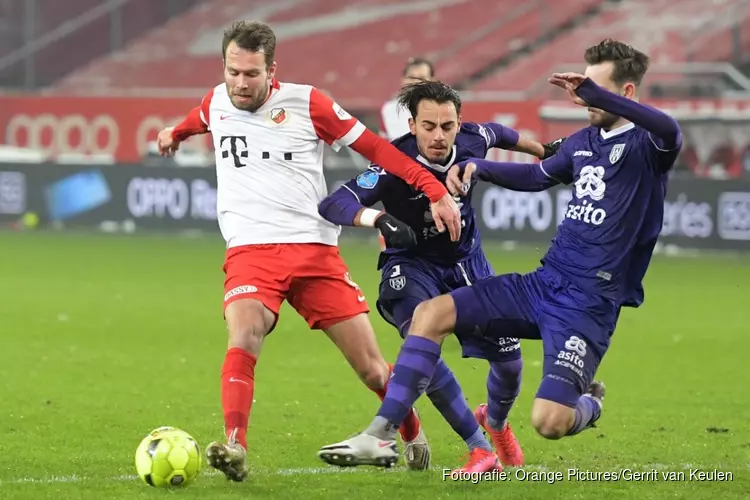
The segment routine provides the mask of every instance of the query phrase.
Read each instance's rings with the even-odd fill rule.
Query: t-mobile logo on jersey
[[[229,158],[231,154],[235,168],[239,168],[246,166],[241,160],[243,158],[247,158],[248,154],[246,138],[242,136],[222,136],[219,143],[222,150],[221,156],[225,159]],[[225,145],[228,141],[228,150]]]
[[[603,179],[605,171],[602,166],[593,166],[587,165],[581,169],[579,176],[575,183],[575,196],[578,200],[582,200],[580,204],[569,203],[565,217],[575,220],[581,220],[586,223],[591,224],[598,225],[602,224],[607,214],[605,210],[601,208],[597,208],[589,201],[583,198],[589,198],[594,201],[599,201],[603,199],[606,189],[606,185]]]

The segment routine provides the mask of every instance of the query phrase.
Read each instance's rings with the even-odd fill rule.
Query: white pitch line
[[[389,470],[378,469],[373,467],[359,467],[343,468],[332,466],[310,467],[271,470],[250,470],[250,476],[296,476],[333,474],[337,475],[371,473],[391,473],[406,472],[405,467],[395,467]],[[122,475],[105,477],[97,476],[84,476],[73,474],[74,475],[52,476],[38,478],[26,477],[7,479],[0,479],[0,487],[7,485],[83,483],[102,481],[111,482],[123,482],[138,481],[138,475]],[[615,466],[602,468],[608,470],[616,470],[629,469],[635,471],[661,470],[720,469],[729,469],[722,465],[707,467],[697,464],[666,464],[654,463],[652,464],[635,464]],[[568,468],[548,467],[541,465],[530,465],[523,467],[524,470],[544,472],[553,471],[567,471]],[[201,472],[200,476],[221,476],[220,472],[207,470]],[[444,470],[453,468],[434,466],[429,470],[442,475]],[[744,466],[750,470],[750,463]]]
[[[32,484],[50,484],[73,483],[81,483],[97,481],[118,482],[126,482],[138,480],[138,476],[134,475],[123,475],[103,477],[99,476],[83,476],[74,474],[72,475],[42,477],[41,478],[25,477],[9,479],[0,479],[0,487],[7,485]],[[295,468],[275,470],[262,470],[250,471],[250,476],[284,476],[307,475],[336,474],[345,474],[375,472],[380,472],[373,468],[341,468],[340,467],[321,467]],[[211,471],[202,471],[199,477],[204,476],[220,476],[221,472]],[[396,467],[388,472],[405,471],[406,469],[402,467]]]

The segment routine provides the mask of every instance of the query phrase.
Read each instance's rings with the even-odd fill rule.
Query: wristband
[[[375,220],[381,215],[381,212],[377,210],[369,208],[365,208],[360,215],[359,222],[359,226],[374,227]]]

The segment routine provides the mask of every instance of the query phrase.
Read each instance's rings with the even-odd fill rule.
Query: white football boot
[[[344,467],[367,465],[389,468],[398,462],[399,454],[396,440],[383,440],[368,434],[362,433],[339,443],[323,446],[318,453],[318,457],[329,464]]]

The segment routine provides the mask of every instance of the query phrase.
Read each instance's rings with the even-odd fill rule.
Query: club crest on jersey
[[[274,108],[269,112],[269,116],[271,120],[275,123],[280,125],[287,120],[288,116],[287,111],[283,108]]]
[[[390,287],[395,290],[398,291],[402,290],[405,287],[406,283],[406,277],[404,276],[399,276],[401,277],[390,278],[389,283]]]
[[[612,148],[609,155],[609,159],[611,164],[617,163],[621,158],[623,154],[626,144],[623,143],[619,144],[615,144]]]

